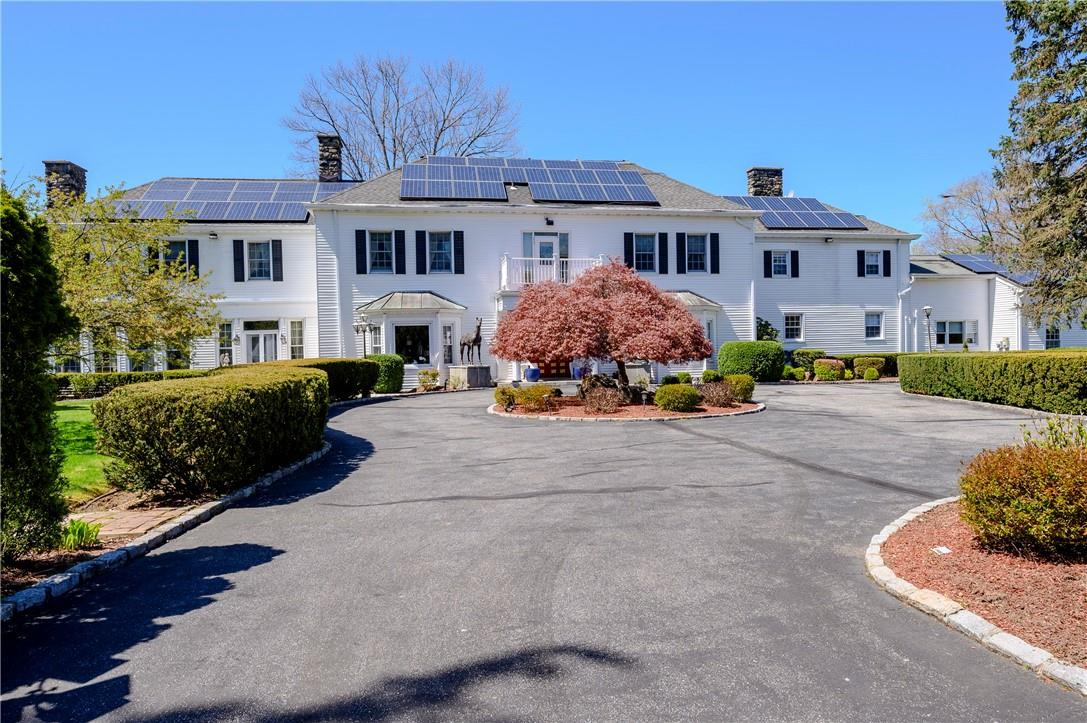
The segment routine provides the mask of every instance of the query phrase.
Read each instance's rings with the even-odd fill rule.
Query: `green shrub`
[[[846,362],[846,368],[854,371],[857,376],[864,377],[868,369],[875,369],[878,374],[883,375],[886,365],[886,360],[882,357],[857,357],[852,360],[852,364]]]
[[[734,397],[739,401],[746,403],[751,402],[755,386],[755,381],[750,375],[744,374],[736,374],[732,375],[726,375],[723,380],[731,389]]]
[[[61,548],[68,550],[77,550],[94,546],[97,543],[102,524],[92,524],[80,519],[72,519],[61,529]]]
[[[882,376],[897,376],[898,372],[897,363],[897,358],[902,355],[898,353],[867,352],[869,353],[845,354],[832,354],[827,356],[844,361],[847,369],[852,369],[859,375],[864,374],[855,368],[855,364],[858,359],[871,359],[878,358],[884,360],[884,366],[880,371]]]
[[[802,367],[798,367],[793,370],[793,377],[795,381],[806,381],[807,377],[807,371]]]
[[[1034,430],[1024,428],[1024,444],[1034,444],[1038,446],[1052,448],[1087,447],[1087,423],[1076,419],[1058,416],[1045,418],[1043,426],[1040,419],[1036,421]]]
[[[819,359],[814,361],[814,368],[815,378],[820,381],[837,381],[842,380],[844,376],[845,366],[844,361],[833,359]]]
[[[325,372],[328,377],[330,401],[340,401],[369,396],[377,381],[380,366],[371,358],[360,359],[356,358],[313,358],[311,359],[296,359],[271,362],[276,365],[317,369]],[[175,372],[166,372],[165,375],[175,375]],[[250,364],[244,368],[253,368]]]
[[[794,369],[790,364],[786,364],[783,368],[781,379],[784,381],[792,381],[795,377]]]
[[[814,373],[814,360],[827,357],[826,351],[819,349],[813,349],[801,348],[793,350],[792,355],[792,362],[794,367],[800,368],[810,373]]]
[[[494,393],[495,402],[507,412],[512,410],[516,404],[516,390],[510,386],[497,386]]]
[[[700,389],[701,396],[705,404],[716,407],[730,407],[735,405],[736,400],[732,389],[729,384],[722,382],[712,382],[707,384],[703,384]]]
[[[864,371],[863,376],[864,380],[869,381],[875,381],[880,379],[880,373],[875,367],[869,367]]]
[[[703,372],[701,376],[701,382],[704,384],[716,382],[720,382],[723,378],[722,373],[716,370],[708,369]]]
[[[678,384],[679,380],[678,376],[669,374],[664,376],[661,380],[660,383],[661,386],[666,385],[671,385]]]
[[[1069,351],[1049,352],[990,352],[909,354],[898,357],[898,370],[901,388],[908,392],[996,403],[1066,414],[1087,414],[1087,352]]]
[[[425,391],[431,391],[439,388],[439,374],[438,370],[430,369],[424,369],[419,371],[417,376],[419,388]]]
[[[214,370],[182,369],[162,372],[151,371],[139,372],[62,373],[54,375],[58,391],[65,390],[71,393],[65,395],[77,398],[90,398],[102,396],[119,387],[133,384],[166,379],[193,378],[207,376]]]
[[[854,380],[855,376],[854,372],[849,369],[845,369],[843,375],[843,379],[847,381]]]
[[[534,385],[517,388],[514,393],[516,405],[525,411],[530,412],[545,412],[550,410],[550,401],[553,396],[551,387],[544,385]]]
[[[960,480],[962,519],[972,527],[982,545],[1019,552],[1027,551],[1045,554],[1069,554],[1082,558],[1087,552],[1087,446],[1051,447],[1028,444],[1022,447],[1010,446],[984,451],[970,462]]]
[[[685,384],[673,384],[658,388],[655,397],[655,405],[664,410],[679,412],[690,412],[696,409],[701,399],[699,392],[693,386]]]
[[[233,490],[320,448],[329,404],[329,375],[318,370],[273,364],[263,364],[228,369],[202,378],[129,385],[114,390],[93,405],[99,452],[119,458],[106,469],[106,480],[119,487],[196,499]]]
[[[592,414],[608,414],[616,412],[622,405],[623,399],[622,393],[615,389],[603,387],[597,387],[588,391],[584,397],[584,405],[587,413]]]
[[[397,393],[402,390],[404,373],[404,359],[398,355],[392,354],[371,355],[368,359],[378,363],[378,375],[373,390],[379,393]]]
[[[677,374],[678,383],[688,385],[692,383],[692,375],[688,372],[683,371]]]
[[[781,377],[785,358],[784,349],[780,343],[772,341],[740,341],[723,343],[718,356],[718,369],[724,374],[748,374],[757,381],[778,381]]]

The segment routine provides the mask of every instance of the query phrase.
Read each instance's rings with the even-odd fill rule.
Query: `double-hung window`
[[[371,335],[370,339],[371,345],[371,349],[370,353],[375,354],[382,354],[382,326],[376,325],[371,328]]]
[[[370,269],[372,273],[393,273],[394,269],[393,263],[393,240],[391,232],[374,231],[370,233]]]
[[[163,249],[163,261],[167,264],[181,263],[191,270],[195,273],[197,272],[195,261],[197,241],[195,240],[188,241],[184,240],[167,241]]]
[[[790,314],[784,314],[784,339],[787,341],[803,339],[803,314],[796,313]]]
[[[223,323],[219,325],[218,346],[218,353],[219,366],[233,366],[233,328],[231,323]]]
[[[454,344],[453,346],[454,328],[452,325],[442,325],[442,346],[443,362],[447,364],[452,364],[454,360]]]
[[[961,346],[964,342],[968,344],[976,344],[977,326],[977,321],[957,321],[941,320],[935,322],[935,343],[940,346]]]
[[[706,234],[688,234],[686,238],[687,252],[687,262],[686,267],[688,272],[705,272],[707,269],[707,238]]]
[[[1045,349],[1060,348],[1061,344],[1060,333],[1060,328],[1056,325],[1048,325],[1045,331]]]
[[[429,273],[452,273],[453,269],[452,256],[452,232],[429,232]]]
[[[866,251],[864,256],[865,266],[865,276],[877,276],[881,275],[881,259],[882,255],[880,251]]]
[[[253,241],[247,243],[248,253],[248,280],[272,280],[272,254],[270,241]]]
[[[654,272],[656,269],[656,238],[654,234],[635,234],[634,239],[634,263],[636,271],[647,272]]]
[[[786,251],[772,251],[772,275],[775,277],[784,277],[789,275],[789,253]]]
[[[877,339],[883,337],[883,316],[882,312],[865,312],[865,339]]]
[[[304,345],[303,322],[300,320],[291,320],[289,323],[290,339],[290,348],[289,350],[291,359],[299,359],[304,357]]]
[[[94,371],[99,373],[104,372],[117,372],[116,355],[108,352],[95,352],[94,357]]]

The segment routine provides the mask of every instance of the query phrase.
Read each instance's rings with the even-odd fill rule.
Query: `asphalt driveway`
[[[1039,678],[885,594],[864,575],[863,554],[869,538],[885,524],[919,502],[953,494],[960,463],[982,448],[1019,438],[1026,414],[901,395],[893,385],[759,387],[767,412],[744,417],[663,423],[584,424],[502,419],[483,413],[491,395],[477,392],[383,402],[344,410],[329,423],[334,449],[323,461],[75,594],[65,604],[5,632],[2,649],[2,719],[231,720],[856,720],[1083,720],[1087,710],[1081,698]]]

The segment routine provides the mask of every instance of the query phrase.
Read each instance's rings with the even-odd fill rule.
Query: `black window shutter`
[[[891,250],[883,250],[883,277],[891,277]]]
[[[196,239],[192,239],[188,241],[186,260],[189,268],[194,275],[199,276],[199,241]]]
[[[244,252],[244,241],[236,238],[233,242],[233,255],[234,277],[234,282],[241,282],[245,281]]]
[[[357,229],[355,232],[355,248],[356,274],[367,274],[367,257],[366,230]]]
[[[865,277],[865,251],[862,249],[856,251],[857,257],[857,277]]]
[[[427,246],[427,236],[426,231],[415,231],[415,250],[416,274],[423,275],[427,274],[427,260],[426,256]]]
[[[791,277],[795,278],[799,278],[799,251],[794,249],[790,253],[790,267]]]
[[[624,233],[624,262],[627,267],[632,268],[634,267],[634,233]]]
[[[764,278],[771,278],[773,274],[772,267],[772,250],[763,250],[763,268]]]
[[[719,233],[710,233],[710,274],[720,274],[720,252]]]
[[[406,251],[405,230],[396,230],[394,233],[394,256],[395,274],[402,275],[406,273]]]
[[[686,233],[676,233],[676,274],[686,274]]]
[[[271,240],[272,256],[272,275],[273,281],[283,281],[282,240]]]
[[[658,270],[660,274],[668,274],[668,234],[661,231],[658,235]]]
[[[455,274],[464,274],[464,231],[453,231],[453,261]]]

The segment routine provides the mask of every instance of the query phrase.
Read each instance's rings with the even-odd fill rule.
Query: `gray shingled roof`
[[[508,201],[434,200],[404,200],[400,199],[401,171],[397,169],[328,198],[321,203],[350,205],[361,204],[389,204],[430,207],[515,207],[522,206],[546,208],[590,207],[594,204],[575,204],[555,202],[535,202],[526,186],[515,186],[508,189]],[[619,167],[624,170],[632,170],[640,172],[663,209],[743,211],[747,209],[721,197],[684,183],[658,172],[650,170],[630,162],[619,161]],[[633,209],[647,207],[634,204],[623,204]]]
[[[910,273],[921,278],[930,278],[940,276],[962,277],[976,275],[971,271],[936,254],[926,254],[922,255],[910,255]]]

